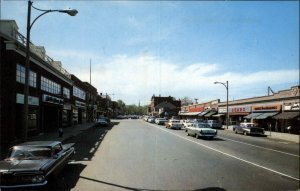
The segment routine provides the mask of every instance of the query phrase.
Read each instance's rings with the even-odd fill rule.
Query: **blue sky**
[[[214,81],[229,82],[230,88],[229,96],[230,100],[267,95],[268,85],[276,92],[299,84],[299,2],[295,1],[241,1],[237,2],[219,1],[208,2],[204,1],[90,1],[34,1],[33,5],[42,9],[61,9],[76,8],[79,13],[74,17],[57,13],[51,13],[40,18],[34,25],[31,32],[31,39],[34,44],[44,46],[48,55],[54,59],[62,62],[64,68],[84,81],[89,81],[89,63],[92,59],[92,84],[102,93],[114,94],[113,99],[121,99],[128,104],[148,104],[152,94],[166,96],[198,98],[198,103],[217,99],[226,100],[226,92],[223,86],[213,84]],[[11,19],[16,20],[20,32],[25,35],[26,27],[27,1],[1,1],[1,19]],[[36,10],[32,10],[32,20],[40,13]]]

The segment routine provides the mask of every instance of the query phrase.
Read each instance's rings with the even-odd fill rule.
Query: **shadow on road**
[[[157,190],[141,188],[137,188],[125,186],[113,183],[103,181],[90,178],[86,177],[80,176],[80,178],[91,181],[112,186],[119,188],[135,191],[172,191],[170,190]],[[225,189],[217,187],[207,187],[209,188],[204,188],[192,190],[181,190],[184,191],[226,191]]]
[[[98,149],[107,133],[115,126],[119,124],[119,122],[112,122],[110,126],[106,127],[97,127],[95,126],[91,128],[87,129],[83,131],[78,135],[65,140],[64,143],[75,143],[75,147],[76,153],[74,157],[75,162],[76,161],[87,161],[91,160],[97,150]]]

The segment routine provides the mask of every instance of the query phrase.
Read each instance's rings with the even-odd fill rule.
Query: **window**
[[[73,96],[80,98],[84,100],[85,100],[86,96],[86,93],[82,90],[75,86],[73,86]]]
[[[61,94],[61,85],[50,80],[42,76],[41,77],[41,89],[47,92],[55,94]]]
[[[70,99],[70,89],[64,87],[63,90],[63,97],[66,98]]]
[[[25,67],[19,64],[17,64],[16,67],[16,81],[20,83],[25,84]],[[30,70],[29,73],[29,86],[34,87],[36,87],[36,75],[37,77],[36,73]]]

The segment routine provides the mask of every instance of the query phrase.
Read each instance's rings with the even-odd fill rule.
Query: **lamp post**
[[[24,100],[23,119],[23,124],[22,137],[25,141],[27,139],[28,123],[28,106],[29,86],[29,78],[30,58],[30,32],[33,25],[36,21],[38,19],[42,16],[46,14],[51,12],[55,12],[66,13],[71,16],[75,16],[78,12],[78,11],[74,9],[70,10],[45,10],[37,8],[32,5],[34,3],[30,0],[28,2],[27,27],[26,42],[26,52],[25,71],[25,77],[24,96]],[[41,13],[41,14],[34,19],[32,23],[31,22],[31,8],[33,8],[43,13]]]
[[[227,97],[226,110],[227,111],[226,116],[226,127],[228,130],[229,117],[228,102],[228,87],[229,89],[228,85],[228,81],[225,82],[227,83],[219,82],[214,82],[214,84],[220,84],[224,85],[224,86],[226,89],[227,93]]]

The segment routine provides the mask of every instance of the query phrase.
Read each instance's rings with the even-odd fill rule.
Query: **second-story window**
[[[69,99],[70,99],[70,89],[64,87],[63,90],[63,97]]]
[[[17,64],[16,67],[16,81],[20,83],[25,84],[25,67],[19,64]],[[29,86],[34,87],[36,87],[37,82],[36,80],[37,74],[34,72],[30,70],[29,73]]]
[[[86,93],[82,90],[75,86],[73,86],[73,96],[80,98],[84,100],[86,99]]]
[[[42,76],[41,77],[41,89],[47,92],[55,94],[61,94],[61,85],[57,83]]]

